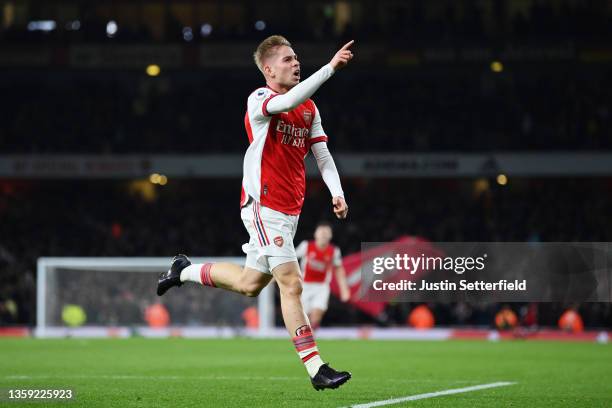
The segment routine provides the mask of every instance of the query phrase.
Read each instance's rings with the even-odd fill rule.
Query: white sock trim
[[[320,356],[321,355],[316,355],[304,363],[304,364],[309,375],[312,378],[317,374],[320,367],[324,364]]]
[[[201,266],[202,268],[203,264],[192,264],[185,268],[181,271],[180,278],[181,282],[191,281],[197,283],[202,284],[200,276]]]

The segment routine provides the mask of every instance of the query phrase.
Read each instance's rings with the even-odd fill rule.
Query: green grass
[[[123,407],[335,407],[500,381],[514,381],[517,385],[415,401],[391,406],[440,407],[612,407],[612,346],[588,343],[448,341],[436,342],[404,341],[319,341],[322,357],[335,367],[352,371],[354,378],[338,390],[314,391],[289,340],[236,340],[134,339],[78,340],[0,339],[0,388],[73,388],[76,393],[76,402],[40,403],[0,403],[0,406]]]

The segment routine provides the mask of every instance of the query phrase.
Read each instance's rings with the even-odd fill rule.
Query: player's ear
[[[266,64],[263,67],[264,75],[269,77],[274,78],[275,75],[270,65]]]

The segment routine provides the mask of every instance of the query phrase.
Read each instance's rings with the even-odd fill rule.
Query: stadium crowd
[[[518,67],[511,73],[494,74],[488,67],[479,70],[445,67],[416,69],[405,75],[391,69],[387,70],[349,72],[325,84],[315,98],[333,149],[342,152],[455,151],[476,152],[496,150],[590,150],[612,148],[612,93],[612,76],[609,70],[592,68],[584,71],[577,67],[550,71],[545,66]],[[243,124],[246,97],[262,80],[254,66],[250,71],[211,71],[170,74],[163,78],[149,78],[140,73],[104,74],[73,73],[10,75],[0,80],[4,96],[12,101],[0,113],[0,142],[5,153],[243,153],[248,143]]]
[[[0,218],[10,221],[0,223],[0,324],[34,324],[36,259],[41,256],[171,256],[178,252],[204,256],[242,256],[241,247],[247,236],[238,215],[238,181],[171,180],[166,187],[157,187],[156,196],[144,196],[128,182],[110,181],[61,181],[3,182],[0,198]],[[610,241],[611,221],[607,208],[612,196],[612,185],[608,179],[512,179],[507,186],[497,186],[492,180],[486,189],[476,188],[473,180],[377,180],[353,179],[345,181],[345,189],[351,210],[350,222],[334,222],[335,240],[345,254],[358,252],[362,241],[389,241],[405,234],[425,237],[433,241]],[[93,322],[106,319],[99,302],[114,306],[107,313],[128,313],[111,319],[133,319],[142,309],[144,300],[153,301],[154,282],[132,277],[138,280],[133,286],[115,278],[115,286],[71,283],[68,277],[62,287],[63,299],[76,299],[89,307],[86,311]],[[440,324],[490,325],[500,305],[434,304],[435,320]],[[314,226],[322,218],[332,219],[328,193],[321,181],[311,181],[296,241],[310,238]],[[587,327],[612,326],[612,309],[609,304],[585,303],[579,309]],[[203,311],[207,301],[200,291],[173,301],[172,310],[192,310],[191,318],[182,323],[207,322]],[[324,323],[342,325],[374,322],[371,318],[335,301]],[[389,305],[383,324],[403,325],[412,304]],[[540,325],[554,326],[565,304],[540,304]],[[134,290],[140,290],[150,283],[151,299],[134,297]],[[102,299],[94,294],[107,293]]]

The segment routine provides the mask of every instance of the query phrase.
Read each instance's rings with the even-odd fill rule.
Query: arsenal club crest
[[[303,118],[306,123],[307,124],[309,125],[311,123],[312,119],[312,112],[309,110],[305,109],[303,112]]]
[[[282,247],[284,242],[283,238],[280,236],[276,236],[273,241],[278,247]]]

